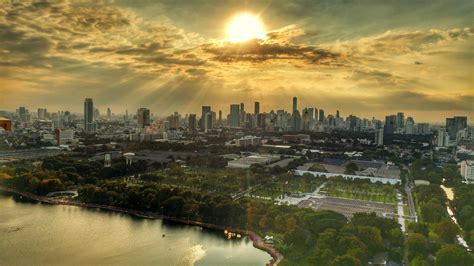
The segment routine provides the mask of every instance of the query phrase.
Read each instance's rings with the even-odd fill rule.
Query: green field
[[[364,183],[351,182],[347,181],[333,180],[329,180],[321,191],[323,193],[329,196],[345,198],[363,200],[395,204],[397,203],[396,194],[397,191],[395,187],[391,185],[382,184]]]

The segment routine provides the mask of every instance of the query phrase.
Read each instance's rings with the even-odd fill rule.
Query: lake
[[[249,238],[227,240],[223,232],[198,228],[200,227],[175,224],[159,220],[149,220],[136,218],[125,214],[68,206],[56,206],[37,203],[18,201],[12,197],[0,193],[0,265],[46,265],[56,264],[93,265],[104,264],[125,265],[264,265],[270,260],[270,256],[265,252],[254,248]]]

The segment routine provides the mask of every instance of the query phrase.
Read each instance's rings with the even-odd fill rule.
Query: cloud
[[[223,62],[238,62],[242,61],[255,62],[262,62],[270,60],[304,60],[311,63],[329,63],[336,60],[338,58],[338,54],[322,49],[310,46],[287,43],[283,43],[272,41],[270,42],[254,39],[240,43],[232,43],[228,42],[217,44],[207,44],[202,47],[203,51],[213,55],[212,60]]]

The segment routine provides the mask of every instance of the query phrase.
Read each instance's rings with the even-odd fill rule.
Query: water
[[[52,206],[43,204],[19,202],[10,197],[0,194],[0,265],[43,265],[47,264],[88,265],[108,264],[113,265],[255,265],[265,265],[271,257],[266,253],[253,247],[251,242],[246,238],[239,240],[227,240],[221,232],[202,229],[197,227],[172,224],[158,220],[148,220],[134,218],[128,215],[69,206]]]

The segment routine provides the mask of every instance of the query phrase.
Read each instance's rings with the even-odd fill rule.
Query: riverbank
[[[220,225],[188,220],[180,219],[148,212],[144,212],[128,209],[112,206],[79,202],[52,198],[35,195],[27,192],[18,191],[7,187],[0,186],[0,191],[11,193],[24,197],[28,199],[48,204],[57,205],[65,205],[105,210],[123,213],[146,219],[158,219],[183,224],[218,230],[226,230],[245,235],[247,235],[252,242],[254,247],[268,253],[272,258],[267,265],[277,265],[282,261],[283,257],[275,248],[264,243],[264,242],[260,236],[253,232],[248,230],[237,228],[230,228]]]

